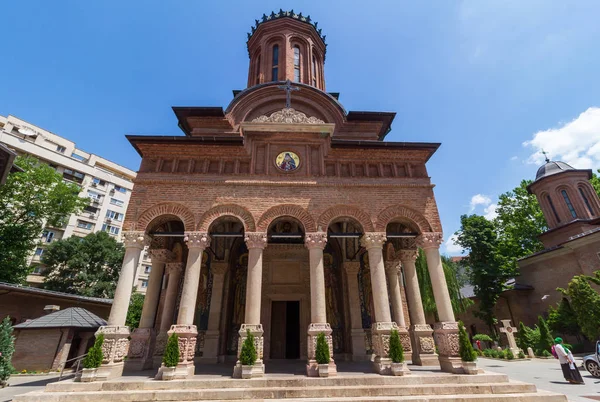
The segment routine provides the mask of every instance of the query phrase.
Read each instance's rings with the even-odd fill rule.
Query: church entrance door
[[[298,359],[300,356],[300,301],[273,301],[271,315],[271,343],[270,359]]]

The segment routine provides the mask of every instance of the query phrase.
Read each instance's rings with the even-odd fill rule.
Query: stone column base
[[[219,330],[206,330],[204,337],[204,342],[203,353],[201,358],[198,360],[203,363],[218,363],[218,351],[220,336]]]
[[[153,357],[154,347],[156,340],[156,334],[154,328],[137,328],[131,333],[129,350],[125,364],[125,370],[130,371],[139,371],[149,369],[151,369],[153,365]]]
[[[337,375],[337,367],[333,358],[333,344],[331,335],[332,331],[329,323],[310,323],[308,330],[308,339],[307,343],[308,349],[308,359],[306,367],[307,376],[312,377],[318,377],[318,364],[315,357],[317,339],[318,333],[323,333],[328,344],[330,356],[329,369],[329,376],[333,376]],[[363,340],[364,338],[364,332],[363,334]]]
[[[352,352],[351,361],[367,361],[371,359],[371,356],[366,353],[366,344],[365,339],[366,335],[364,329],[360,328],[352,328],[351,332]]]
[[[412,351],[412,364],[423,366],[435,366],[439,365],[439,360],[435,350],[435,344],[433,336],[433,330],[429,324],[417,324],[410,327],[410,336],[413,344]]]
[[[408,329],[405,327],[401,327],[399,326],[397,332],[398,330],[400,340],[403,350],[406,356],[412,352],[412,350],[411,340]]]
[[[104,342],[102,346],[103,357],[104,357],[102,364],[97,370],[96,381],[104,381],[122,376],[124,365],[123,361],[128,352],[129,344],[128,338],[130,334],[128,326],[101,326],[95,334],[97,338],[100,334],[104,335]]]
[[[263,354],[264,346],[263,329],[262,324],[242,324],[239,333],[238,348],[237,355],[238,359],[234,368],[233,375],[234,378],[242,378],[242,365],[239,359],[243,343],[247,337],[247,332],[250,331],[250,334],[254,336],[254,343],[257,354],[257,360],[253,366],[250,378],[260,377],[264,376],[264,369]]]
[[[166,333],[170,336],[175,333],[178,335],[178,339],[180,354],[180,359],[175,371],[174,379],[185,379],[194,375],[195,368],[194,361],[196,347],[197,333],[196,325],[172,325],[170,330]]]
[[[458,322],[439,322],[434,325],[434,334],[439,353],[439,360],[442,371],[458,374],[463,373],[462,363],[459,354],[459,345]]]
[[[399,329],[396,323],[392,322],[375,322],[372,326],[372,339],[374,352],[375,356],[373,362],[375,372],[382,375],[392,375],[391,366],[392,362],[389,356],[389,342],[391,331]]]

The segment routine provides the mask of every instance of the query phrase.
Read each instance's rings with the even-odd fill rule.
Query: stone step
[[[536,395],[535,385],[512,381],[508,383],[458,384],[396,385],[365,386],[361,385],[347,386],[305,387],[228,388],[204,389],[187,389],[120,391],[83,392],[79,391],[65,392],[36,392],[14,397],[13,402],[100,402],[104,401],[121,402],[177,401],[236,400],[284,400],[297,399],[305,402],[311,398],[321,398],[328,401],[336,400],[336,398],[352,399],[370,397],[383,397],[389,400],[403,400],[398,397],[405,397],[426,396],[425,400],[435,400],[428,397],[444,395],[475,395],[479,396],[492,395],[527,394]]]
[[[245,380],[226,378],[199,379],[195,378],[183,380],[166,381],[140,380],[131,380],[124,377],[116,381],[84,383],[76,383],[72,381],[65,381],[48,384],[46,392],[89,391],[109,391],[191,389],[240,388],[289,387],[318,387],[341,386],[357,386],[408,385],[451,384],[509,383],[508,375],[492,373],[486,373],[474,376],[434,374],[430,375],[411,375],[399,377],[372,375],[374,376],[345,376],[326,378],[291,377],[277,378],[257,378]]]

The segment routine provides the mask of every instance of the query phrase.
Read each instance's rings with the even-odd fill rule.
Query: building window
[[[91,230],[93,226],[93,223],[85,221],[79,220],[77,222],[77,227],[80,228],[88,230]]]
[[[272,81],[278,81],[278,63],[279,65],[278,59],[279,53],[279,49],[278,45],[274,45],[273,47],[272,56],[273,61],[272,64]]]
[[[87,161],[87,158],[81,155],[74,153],[72,153],[71,156],[72,158],[83,162]]]
[[[124,215],[125,214],[117,212],[110,210],[108,210],[106,214],[106,218],[108,219],[115,220],[120,222],[123,221]]]
[[[59,145],[58,144],[56,149],[58,151],[56,152],[63,153],[66,151],[66,147]]]
[[[94,214],[98,213],[99,209],[96,207],[94,207],[89,205],[84,208],[84,211],[88,212],[92,214]]]
[[[55,233],[52,231],[45,230],[44,232],[43,230],[42,238],[44,242],[48,243],[52,242],[55,236]]]
[[[151,271],[151,266],[147,265],[145,266],[144,267],[144,272],[145,274],[149,274]]]
[[[118,206],[124,206],[124,201],[113,198],[110,199],[110,204]]]
[[[90,199],[94,200],[98,200],[99,201],[102,197],[103,196],[99,193],[89,190],[87,191],[87,195]]]
[[[562,222],[561,221],[553,204],[551,197],[548,194],[546,197],[549,204],[557,222],[558,223]]]
[[[316,87],[317,69],[317,65],[315,56],[313,56],[312,61],[312,85]]]
[[[260,82],[260,71],[261,57],[259,54],[257,57],[256,67],[255,65],[256,73],[256,84],[259,84]]]
[[[115,192],[116,191],[122,193],[126,193],[127,191],[128,190],[120,186],[116,185],[114,187]]]
[[[94,177],[92,181],[92,185],[104,187],[106,185],[106,181],[102,180],[98,178]]]
[[[573,218],[577,218],[577,215],[571,202],[566,191],[567,190],[561,190],[561,193],[570,212]]]
[[[114,235],[118,235],[120,230],[119,227],[113,226],[107,224],[103,224],[102,229],[102,231],[107,232],[110,234]]]
[[[147,288],[148,284],[148,281],[146,280],[142,280],[141,283],[141,287],[143,288]]]
[[[44,270],[45,269],[41,266],[35,266],[32,272],[34,274],[42,274]]]
[[[294,52],[294,81],[296,82],[300,82],[300,49],[298,46],[294,46],[293,50]]]
[[[594,214],[593,210],[589,201],[589,200],[586,195],[583,188],[581,187],[579,187],[579,191],[583,199],[587,209],[588,209],[590,215],[593,216]]]
[[[76,171],[71,169],[65,168],[63,174],[63,178],[72,181],[76,182],[80,184],[82,183],[85,176],[83,173]]]
[[[40,247],[39,247],[37,248],[36,248],[35,252],[35,256],[41,257],[43,255],[44,251],[44,249]]]

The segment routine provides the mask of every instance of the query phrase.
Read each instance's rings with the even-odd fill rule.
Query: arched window
[[[593,216],[594,214],[594,213],[588,198],[587,197],[583,188],[581,187],[579,187],[579,191],[589,212],[589,214]]]
[[[566,191],[567,190],[561,190],[561,193],[570,212],[573,218],[576,218],[577,216],[576,211],[575,211],[573,206]]]
[[[294,55],[294,82],[300,82],[300,49],[297,45],[293,47]]]
[[[278,68],[279,60],[278,62],[279,56],[279,48],[278,44],[273,46],[272,59],[272,81],[278,81]]]
[[[313,54],[312,63],[312,85],[316,87],[317,75],[317,65],[315,56]]]
[[[254,83],[259,84],[260,82],[260,70],[261,58],[260,53],[257,58],[256,67],[255,65],[256,79],[255,77],[256,82]]]
[[[558,223],[562,222],[561,221],[553,204],[551,197],[548,195],[546,195],[546,198],[550,206],[555,218],[557,222]]]

